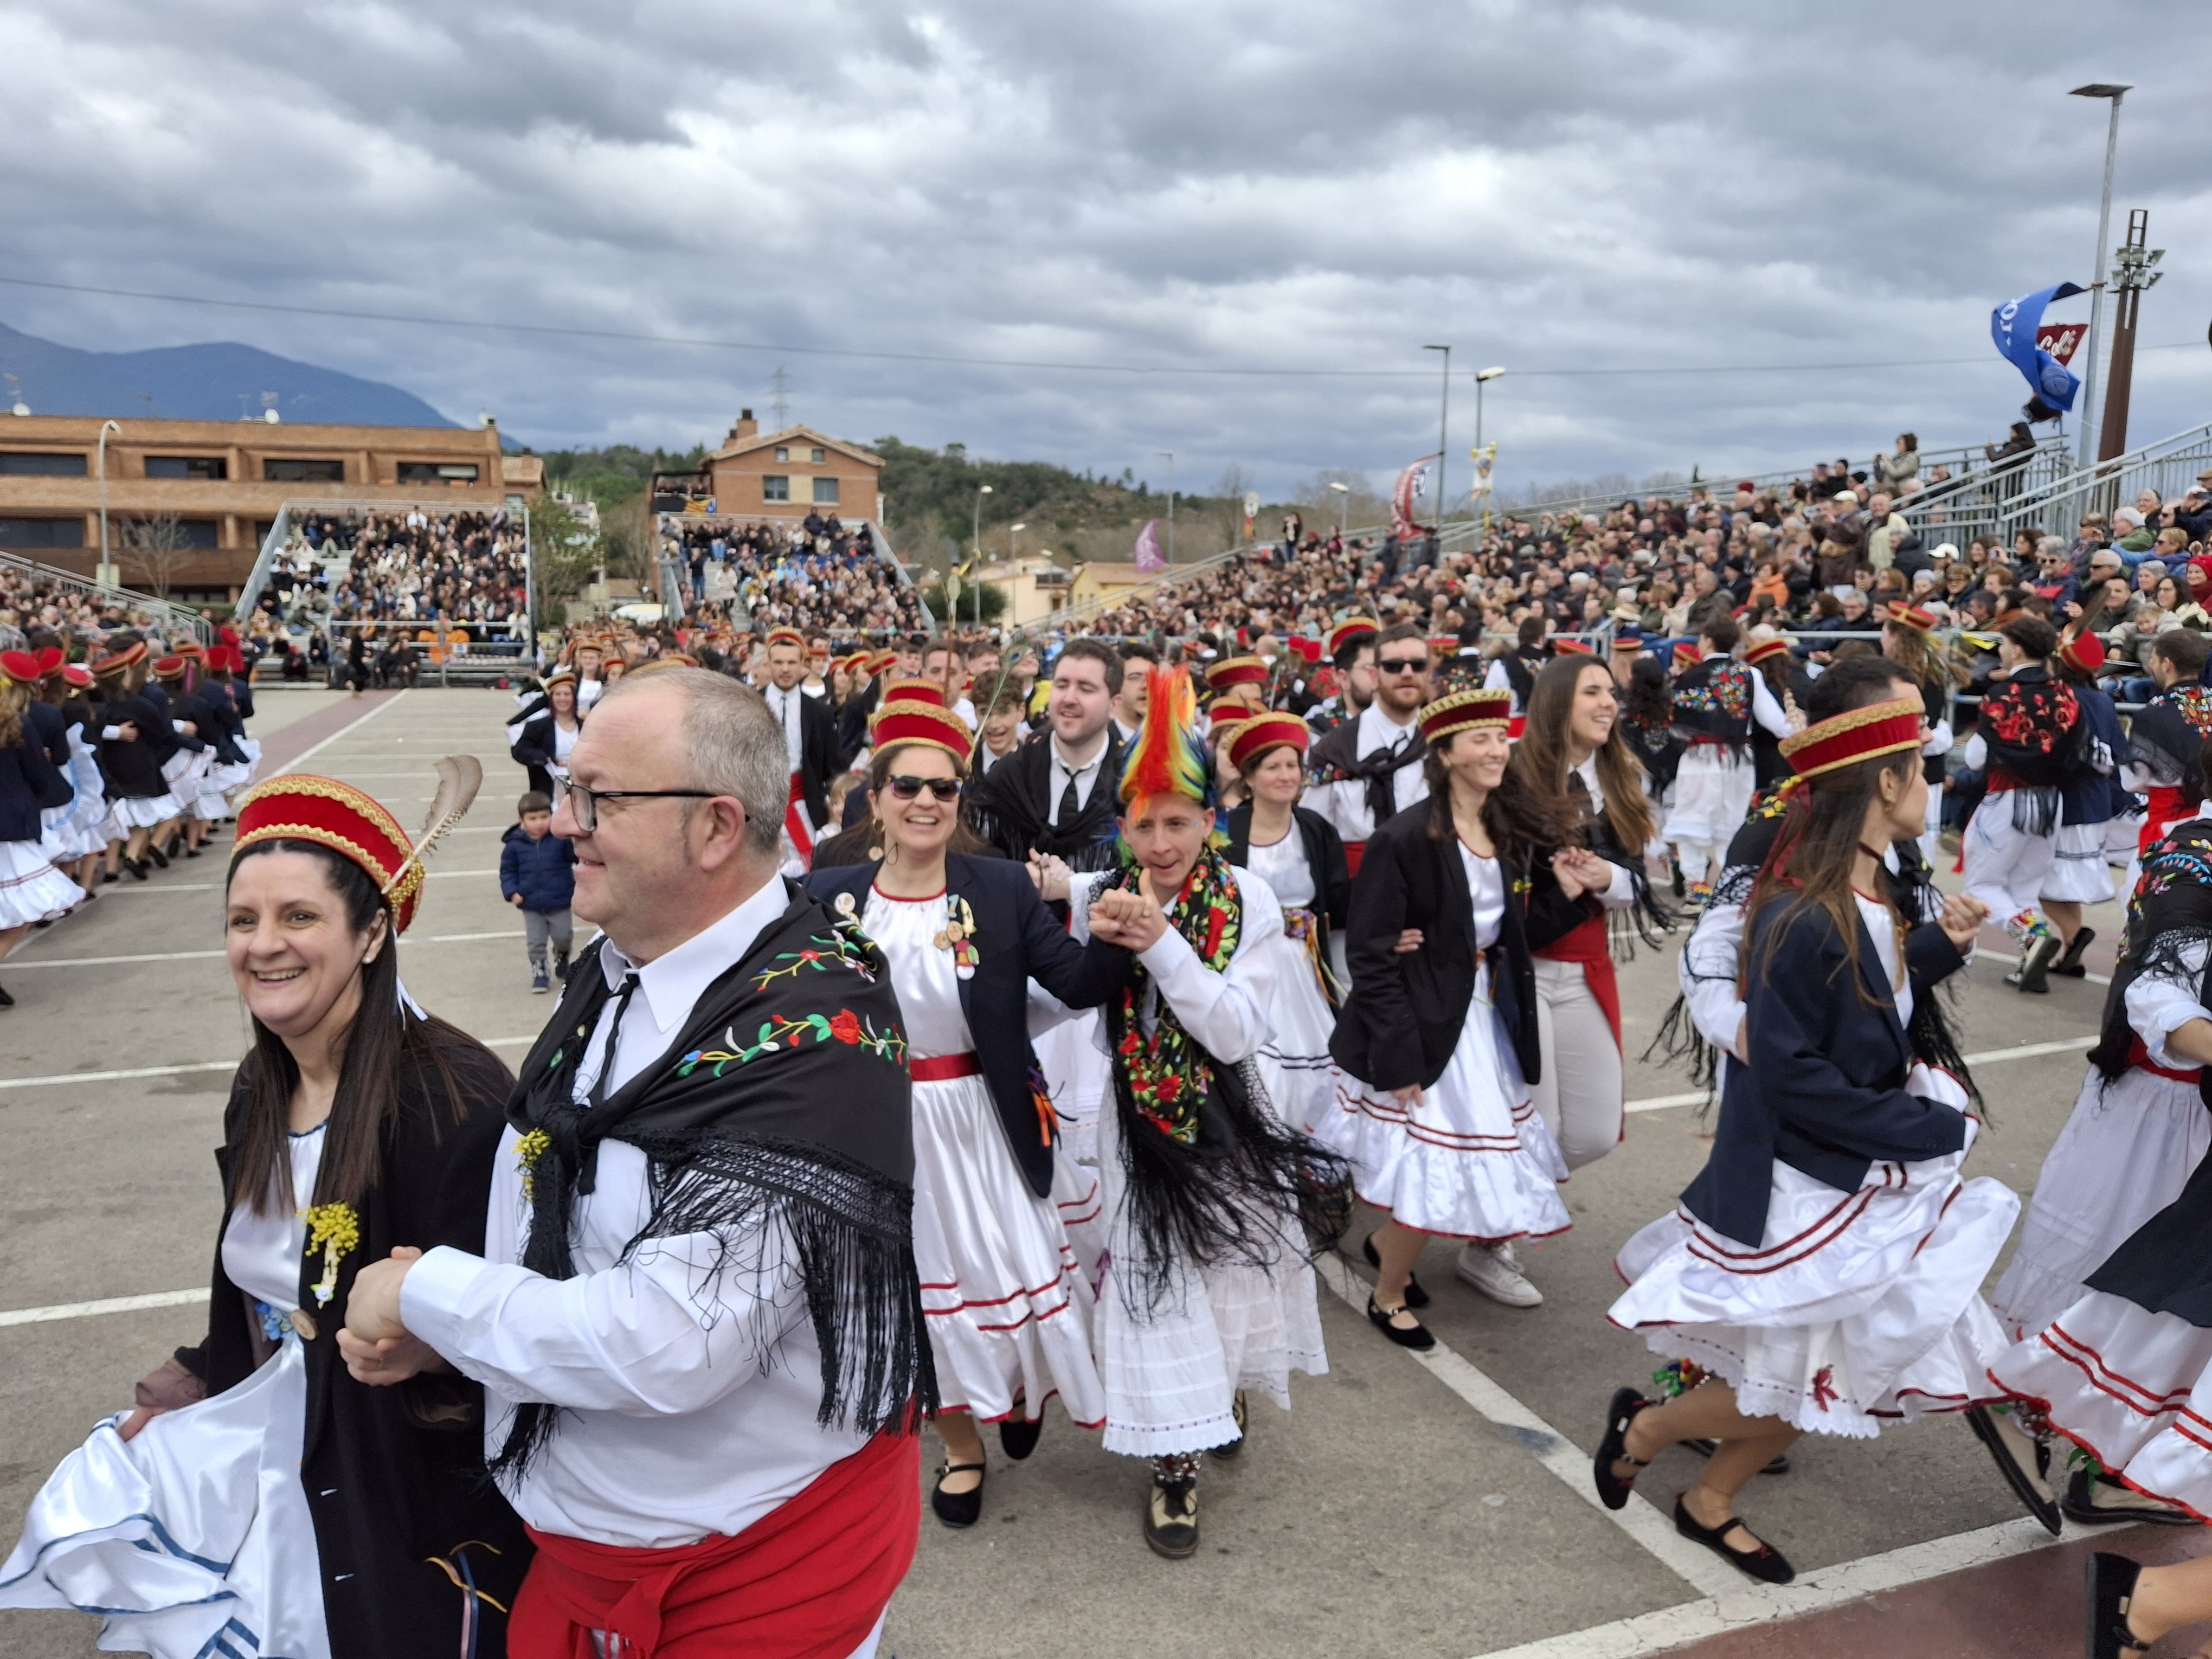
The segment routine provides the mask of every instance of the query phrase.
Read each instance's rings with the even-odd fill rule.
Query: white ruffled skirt
[[[1266,1269],[1239,1264],[1211,1269],[1176,1263],[1156,1305],[1131,1307],[1140,1297],[1119,1269],[1139,1260],[1139,1249],[1127,1211],[1119,1119],[1109,1109],[1098,1120],[1098,1166],[1109,1243],[1097,1310],[1097,1339],[1106,1396],[1105,1450],[1141,1456],[1202,1451],[1233,1443],[1241,1437],[1232,1413],[1238,1389],[1259,1390],[1287,1411],[1290,1374],[1325,1375],[1328,1367],[1317,1304],[1316,1280],[1297,1218],[1278,1218],[1279,1251]]]
[[[102,830],[103,847],[109,842],[126,839],[133,829],[149,829],[181,816],[185,809],[173,793],[166,792],[161,795],[148,797],[117,797],[110,802]]]
[[[1348,1159],[1359,1199],[1417,1231],[1489,1242],[1557,1234],[1568,1229],[1571,1219],[1557,1188],[1569,1175],[1555,1139],[1534,1108],[1503,1024],[1489,997],[1489,969],[1483,964],[1460,1040],[1442,1077],[1411,1107],[1339,1070],[1332,1073],[1334,1099],[1314,1132],[1316,1139]]]
[[[1040,1200],[1028,1187],[1008,1148],[995,1103],[982,1076],[914,1084],[912,1112],[915,1145],[914,1239],[922,1304],[945,1408],[968,1410],[979,1421],[997,1421],[1016,1413],[1035,1421],[1055,1392],[1071,1419],[1085,1428],[1100,1426],[1108,1413],[1091,1348],[1092,1291],[1067,1236],[1058,1191]]]
[[[1273,1033],[1255,1060],[1279,1119],[1290,1127],[1310,1133],[1332,1104],[1335,1091],[1328,1045],[1336,1019],[1322,990],[1308,934],[1313,924],[1310,912],[1295,911],[1286,914],[1286,933],[1297,959],[1294,966],[1279,974],[1270,1016]],[[1308,933],[1292,931],[1302,925]]]
[[[307,1392],[303,1347],[289,1336],[270,1362],[226,1393],[154,1419],[128,1443],[116,1431],[124,1414],[106,1419],[62,1462],[33,1498],[21,1541],[0,1571],[0,1607],[73,1609],[102,1615],[101,1648],[150,1653],[159,1659],[204,1659],[216,1654],[329,1659],[315,1531],[300,1475]]]
[[[1857,1192],[1842,1193],[1778,1162],[1764,1239],[1756,1251],[1718,1234],[1680,1208],[1638,1231],[1616,1257],[1616,1268],[1630,1284],[1608,1313],[1613,1324],[1643,1334],[1656,1355],[1688,1358],[1730,1383],[1745,1415],[1778,1418],[1804,1431],[1873,1438],[1881,1420],[1955,1411],[2002,1397],[1987,1382],[1986,1369],[2007,1347],[2005,1334],[1978,1291],[2019,1211],[2018,1196],[1993,1178],[1960,1179],[1965,1152],[1937,1159],[1875,1164]],[[1937,1092],[1916,1080],[1914,1092]]]
[[[2113,876],[2106,854],[2107,823],[2100,823],[2059,826],[2056,831],[2054,858],[2041,887],[2040,897],[2046,902],[2101,903],[2114,898]]]
[[[248,763],[216,763],[210,766],[201,780],[193,804],[193,816],[204,821],[216,822],[228,817],[230,811],[230,796],[250,781],[254,768]]]
[[[2176,1200],[2212,1142],[2212,1122],[2195,1080],[2181,1081],[2133,1066],[2108,1085],[2092,1066],[2072,1113],[2045,1162],[2027,1210],[2017,1250],[1990,1301],[2007,1332],[2015,1339],[2032,1335],[2087,1293],[2086,1279],[2146,1222]]]
[[[64,915],[85,899],[85,891],[56,868],[42,841],[0,842],[0,931],[21,927]]]

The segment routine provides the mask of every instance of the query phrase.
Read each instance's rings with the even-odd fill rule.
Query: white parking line
[[[192,951],[33,960],[9,959],[6,965],[9,971],[222,958],[226,953],[221,950]],[[407,943],[417,946],[430,943],[469,942],[524,938],[525,930],[514,929],[497,932],[432,936],[410,939]]]
[[[2072,1038],[2021,1045],[2005,1048],[1966,1054],[1962,1057],[1969,1066],[1995,1064],[2069,1052],[2086,1053],[2100,1038],[2094,1032]],[[1704,1103],[1709,1096],[1703,1091],[1666,1096],[1649,1097],[1627,1102],[1625,1110],[1633,1114]]]
[[[34,1077],[0,1079],[0,1091],[76,1084],[129,1080],[234,1070],[240,1061],[234,1059],[148,1067],[82,1072]],[[538,1042],[536,1035],[484,1040],[487,1048],[527,1047]]]
[[[165,1307],[205,1304],[211,1295],[207,1286],[194,1289],[166,1291],[27,1309],[0,1311],[0,1328]]]

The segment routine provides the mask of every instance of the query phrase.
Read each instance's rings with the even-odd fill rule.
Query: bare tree
[[[167,600],[177,573],[191,549],[181,520],[173,514],[143,516],[125,523],[121,536],[128,562],[133,566],[145,586],[161,599]]]
[[[1376,493],[1367,474],[1353,469],[1333,468],[1320,471],[1299,485],[1293,497],[1307,520],[1310,529],[1341,523],[1347,531],[1386,524],[1390,517],[1388,498]]]
[[[1221,502],[1220,515],[1227,545],[1241,544],[1246,538],[1243,522],[1243,498],[1248,492],[1255,490],[1257,481],[1242,465],[1231,463],[1222,473],[1215,491]]]

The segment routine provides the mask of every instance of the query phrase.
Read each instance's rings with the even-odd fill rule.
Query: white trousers
[[[1723,860],[1728,846],[1745,820],[1755,788],[1755,770],[1747,752],[1739,757],[1720,744],[1699,744],[1691,746],[1680,763],[1664,830],[1666,839],[1674,844],[1686,882],[1703,883]]]
[[[1559,1144],[1570,1171],[1604,1156],[1620,1144],[1624,1120],[1624,1074],[1621,1055],[1604,1010],[1589,988],[1582,964],[1538,958],[1533,962],[1537,994],[1541,1079],[1530,1086],[1534,1105]]]
[[[2052,866],[2056,848],[2056,835],[2034,836],[2014,827],[2013,803],[2007,792],[1988,794],[1975,811],[1964,836],[1964,893],[1988,906],[1990,921],[2006,927],[2018,939],[2033,923],[2049,924],[2040,908],[2040,896]]]

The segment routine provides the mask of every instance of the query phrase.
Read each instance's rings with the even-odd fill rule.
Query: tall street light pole
[[[1479,451],[1483,446],[1483,388],[1487,382],[1503,375],[1506,371],[1503,366],[1489,368],[1478,371],[1474,376],[1477,392],[1477,425],[1474,447]]]
[[[1009,584],[1018,579],[1018,537],[1027,527],[1024,521],[1013,523],[1009,528]],[[979,586],[978,610],[977,619],[980,626],[982,620],[981,598]],[[1011,593],[1012,590],[1010,586],[1010,596],[1007,609],[1012,609]],[[1002,622],[1001,633],[1005,633],[1005,625]]]
[[[1340,498],[1338,504],[1339,519],[1337,529],[1338,538],[1340,542],[1345,535],[1347,528],[1349,487],[1340,482],[1332,482],[1327,486],[1329,490],[1337,494]]]
[[[2097,374],[2107,252],[2107,243],[2119,113],[2124,93],[2131,88],[2131,84],[2090,83],[2072,89],[2069,95],[2108,100],[2110,106],[2108,131],[2096,248],[2091,318],[2087,344],[2087,364],[2082,389],[2083,407],[2078,423],[2076,467],[2087,465],[2095,448],[2094,435],[2097,423],[2092,414],[2097,408]]]
[[[1449,368],[1451,349],[1449,344],[1427,344],[1422,349],[1441,353],[1443,368],[1437,486],[1437,550],[1441,555],[1445,510],[1447,503],[1445,484],[1448,453]]]
[[[1157,452],[1167,459],[1170,476],[1170,495],[1168,520],[1169,534],[1168,562],[1171,567],[1176,562],[1175,512],[1176,497],[1174,453],[1170,451]]]
[[[116,421],[110,419],[104,422],[99,434],[97,450],[97,466],[99,477],[99,502],[100,556],[97,580],[108,587],[119,587],[118,573],[115,570],[111,559],[105,453],[108,434],[112,432],[120,438],[120,427]]]

